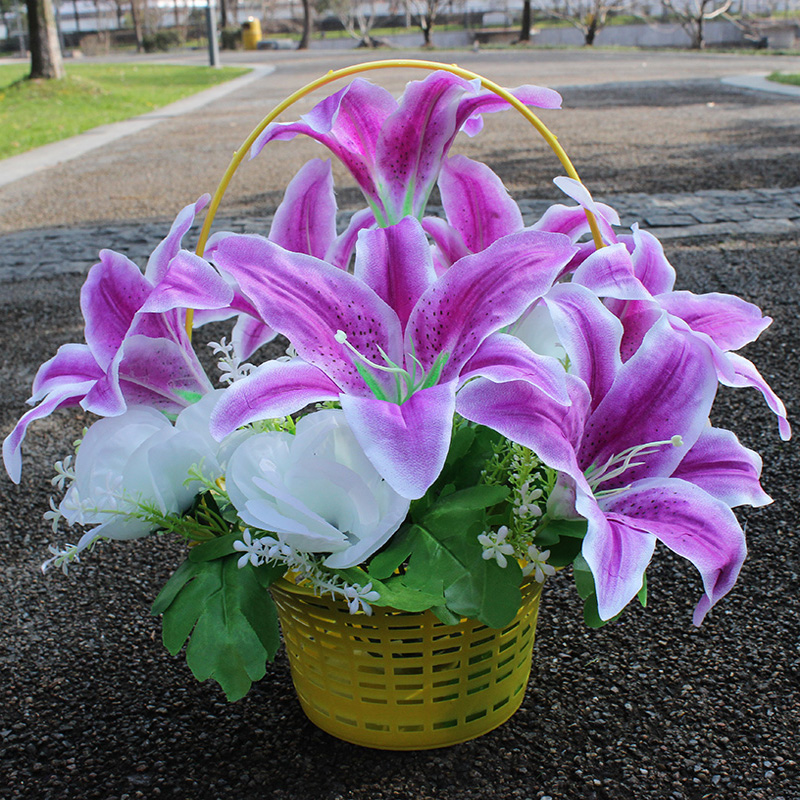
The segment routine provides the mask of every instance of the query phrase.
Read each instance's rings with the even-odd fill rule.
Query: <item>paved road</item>
[[[800,184],[796,134],[800,126],[800,101],[719,84],[719,77],[779,70],[800,71],[800,59],[775,56],[569,50],[437,52],[434,58],[454,60],[507,86],[533,82],[565,89],[565,110],[542,113],[572,156],[584,180],[598,193],[710,189],[790,188]],[[265,113],[286,95],[326,71],[366,57],[361,53],[310,52],[227,54],[230,64],[258,58],[276,70],[209,106],[172,118],[33,176],[0,188],[0,233],[126,220],[169,219],[182,206],[215,187],[233,152]],[[463,153],[481,156],[496,168],[516,197],[558,198],[549,180],[561,170],[521,118],[507,114],[490,119],[482,136],[458,145]],[[290,144],[281,143],[241,169],[224,202],[223,211],[232,215],[269,213],[299,165],[320,151],[314,143],[298,140]],[[756,147],[769,149],[770,160],[784,159],[780,174],[762,174],[746,155]],[[399,92],[407,80],[420,76],[407,70],[371,74],[391,91]],[[359,198],[350,178],[340,170],[336,177],[341,207],[355,207]],[[716,179],[733,165],[742,179]],[[299,114],[310,106],[310,100],[296,107]],[[202,63],[201,52],[187,58]],[[659,180],[649,180],[655,170]]]

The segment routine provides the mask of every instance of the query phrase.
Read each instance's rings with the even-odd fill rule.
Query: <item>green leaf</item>
[[[584,621],[587,626],[593,628],[599,628],[604,626],[607,622],[600,618],[598,611],[596,594],[593,593],[586,598],[583,611],[584,615]]]
[[[588,525],[587,520],[569,520],[558,519],[554,520],[549,520],[543,530],[549,533],[554,533],[559,537],[570,537],[582,539],[586,536]]]
[[[554,544],[550,545],[546,548],[540,543],[538,534],[534,543],[541,549],[549,549],[551,555],[548,559],[548,563],[555,567],[563,567],[573,563],[576,557],[580,554],[582,545],[582,540],[570,537],[565,537]]]
[[[637,597],[642,607],[646,607],[647,605],[648,592],[647,587],[647,579],[646,574],[643,577],[643,582],[642,586],[637,594]]]
[[[168,580],[157,596],[151,608],[150,613],[153,616],[157,616],[166,610],[186,583],[197,575],[199,568],[187,559],[178,568]]]
[[[510,559],[506,568],[500,568],[495,561],[483,559],[483,549],[475,536],[466,533],[463,527],[430,529],[415,524],[409,534],[413,539],[413,547],[403,580],[410,587],[432,594],[443,587],[447,607],[453,614],[479,620],[492,627],[501,627],[512,619],[520,604],[519,584],[521,580],[521,570],[517,562]]]
[[[238,532],[216,537],[192,548],[189,550],[189,560],[195,563],[209,561],[221,558],[235,553],[233,546],[235,541],[241,540],[242,534]]]
[[[426,511],[420,522],[427,529],[445,534],[457,531],[463,535],[469,528],[483,525],[483,518],[475,512],[497,505],[507,497],[509,491],[507,487],[479,485],[450,494],[439,500]]]
[[[436,606],[431,609],[437,618],[445,625],[456,625],[460,623],[461,617],[454,614],[442,604],[441,606]]]
[[[411,553],[412,541],[407,535],[408,526],[405,530],[401,528],[390,540],[388,544],[371,559],[368,565],[369,579],[385,580],[393,575],[399,566],[404,563]]]
[[[436,591],[427,591],[412,587],[403,580],[403,576],[397,575],[384,582],[373,582],[373,589],[380,594],[380,600],[372,601],[372,605],[381,606],[386,606],[415,613],[424,611],[435,606],[444,604],[445,600],[441,580]]]
[[[221,561],[198,563],[196,576],[181,589],[162,616],[162,639],[165,646],[172,655],[177,655],[192,631],[203,612],[210,596],[220,588]]]
[[[588,564],[585,560],[582,555],[578,555],[573,562],[573,575],[578,593],[581,598],[585,600],[595,593],[595,588],[594,579]]]
[[[182,577],[186,580],[177,588],[177,580],[170,591],[172,600],[163,612],[163,637],[165,645],[174,656],[178,653],[186,640],[190,637],[186,652],[187,663],[198,680],[215,679],[221,686],[229,701],[238,700],[246,694],[253,681],[262,678],[266,671],[266,660],[273,658],[280,644],[279,627],[275,606],[266,587],[283,572],[283,568],[265,567],[239,569],[237,554],[189,563]]]

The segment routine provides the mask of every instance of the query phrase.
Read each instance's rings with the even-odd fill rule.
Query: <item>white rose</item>
[[[208,432],[208,419],[218,397],[215,391],[181,412],[174,426],[161,412],[147,406],[132,406],[122,415],[100,419],[89,428],[80,445],[75,462],[75,478],[58,508],[70,525],[98,525],[84,535],[77,546],[81,551],[99,536],[122,540],[146,536],[152,527],[148,522],[133,516],[143,504],[154,507],[163,514],[180,513],[188,509],[202,485],[199,481],[187,482],[189,468],[200,464],[203,474],[212,480],[222,474],[220,460],[231,442],[217,443]]]
[[[401,525],[409,509],[409,501],[398,494],[381,478],[356,440],[341,411],[325,410],[307,415],[298,422],[296,433],[270,432],[255,435],[239,446],[230,457],[226,478],[226,489],[244,524],[274,533],[295,550],[310,553],[331,553],[324,565],[334,568],[346,568],[359,564],[382,546]]]

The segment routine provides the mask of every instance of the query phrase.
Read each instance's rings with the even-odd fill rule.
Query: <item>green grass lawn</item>
[[[160,107],[248,72],[245,68],[228,68],[214,69],[207,67],[122,64],[67,64],[67,77],[59,81],[30,81],[25,79],[30,69],[26,64],[0,65],[0,159],[69,137],[100,125],[127,119]]]
[[[800,86],[800,74],[794,74],[778,72],[774,72],[767,76],[769,80],[780,83],[789,85]]]

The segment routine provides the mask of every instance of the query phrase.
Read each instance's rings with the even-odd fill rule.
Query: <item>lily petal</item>
[[[697,295],[687,291],[678,291],[658,295],[654,299],[671,314],[684,320],[693,331],[706,334],[724,351],[737,350],[756,339],[772,322],[772,318],[763,316],[758,307],[736,296],[717,293]]]
[[[172,258],[162,279],[152,291],[139,310],[139,313],[159,313],[177,309],[225,309],[233,300],[233,290],[213,268],[209,263],[202,258],[186,250],[181,250]]]
[[[403,405],[380,401],[373,397],[341,396],[341,404],[351,429],[375,468],[397,493],[408,499],[420,498],[441,472],[449,448],[455,404],[455,380],[415,392]]]
[[[564,236],[525,231],[502,238],[480,253],[462,258],[425,291],[411,314],[406,330],[407,350],[413,353],[428,371],[442,352],[450,355],[442,372],[443,382],[454,378],[486,337],[517,320],[526,308],[549,289],[561,268],[570,258],[575,249]]]
[[[360,231],[376,226],[376,221],[373,211],[368,208],[354,213],[345,231],[332,242],[324,257],[325,261],[346,271],[356,246],[357,239]]]
[[[355,276],[364,282],[397,313],[401,323],[404,327],[419,297],[436,279],[428,241],[419,221],[411,217],[406,217],[394,226],[360,232],[356,251]]]
[[[624,518],[629,525],[651,533],[676,553],[692,562],[701,574],[705,592],[694,613],[694,625],[700,625],[707,611],[733,587],[746,555],[745,537],[734,515],[728,506],[692,484],[677,479],[657,480],[636,481],[628,490],[601,500],[601,506],[606,515]],[[616,611],[608,607],[604,609],[611,617]]]
[[[181,210],[172,225],[169,233],[159,244],[153,252],[148,260],[145,272],[145,276],[150,283],[154,285],[159,283],[164,277],[171,261],[181,248],[182,239],[194,222],[195,216],[206,207],[212,197],[208,194],[203,194],[196,203],[188,205]]]
[[[573,281],[590,289],[599,297],[609,297],[622,300],[645,300],[650,298],[650,294],[635,275],[631,257],[624,243],[618,243],[601,248],[590,255],[578,265],[573,275]]]
[[[523,227],[522,215],[518,206],[509,194],[499,177],[488,166],[457,154],[445,160],[439,175],[438,184],[444,209],[449,223],[460,233],[468,249],[473,253],[481,251],[503,236],[520,231]]]
[[[302,167],[288,185],[283,200],[276,210],[268,238],[285,249],[310,255],[323,259],[336,237],[336,204],[330,160],[313,159]]]
[[[448,147],[456,133],[457,99],[470,88],[470,83],[448,72],[433,72],[422,81],[413,81],[407,85],[396,112],[387,119],[380,133],[376,151],[376,168],[378,191],[383,200],[388,222],[395,222],[407,215],[420,216],[437,176]]]
[[[209,240],[207,252],[221,270],[231,275],[252,302],[262,320],[272,328],[288,337],[298,352],[306,361],[323,369],[340,388],[362,393],[369,392],[342,344],[335,338],[338,330],[344,331],[353,347],[369,359],[384,364],[379,346],[398,364],[402,358],[402,343],[400,323],[394,311],[358,278],[313,257],[288,251],[261,237],[230,234],[217,234]]]
[[[471,137],[479,133],[483,126],[482,114],[498,112],[511,108],[510,104],[494,92],[490,91],[481,91],[472,96],[465,97],[459,103],[457,120],[459,128]],[[534,85],[524,85],[508,90],[512,95],[525,105],[548,109],[557,109],[561,108],[562,99],[559,93],[554,90]]]
[[[762,469],[762,458],[754,451],[743,446],[731,431],[717,428],[707,427],[671,476],[695,484],[712,496],[732,507],[747,505],[758,507],[769,504],[773,501],[763,490],[759,481]]]
[[[735,387],[754,387],[761,392],[769,408],[778,416],[779,432],[782,440],[787,441],[791,438],[791,428],[787,418],[785,405],[750,361],[735,353],[730,352],[725,354],[734,372],[734,378],[730,380],[723,375],[719,375],[720,383]]]
[[[45,418],[58,408],[78,404],[94,384],[94,381],[78,381],[70,384],[64,384],[50,392],[40,404],[26,412],[19,420],[13,430],[3,441],[3,458],[5,467],[12,481],[18,484],[21,478],[21,448],[28,426],[36,420]]]
[[[570,370],[585,382],[591,394],[593,410],[601,402],[613,385],[621,366],[620,347],[623,331],[622,325],[602,304],[592,292],[576,284],[557,284],[542,298],[542,302],[549,310],[556,333],[569,358]]]
[[[101,378],[104,373],[97,364],[88,346],[83,344],[69,343],[61,346],[54,357],[41,365],[34,379],[33,386],[33,394],[28,403],[33,404],[39,402],[44,396],[54,391],[59,391],[65,385],[95,381]]]
[[[571,404],[566,384],[566,374],[561,363],[553,357],[540,355],[534,352],[515,336],[496,332],[483,341],[474,355],[465,365],[459,378],[460,386],[475,377],[482,376],[496,383],[523,380],[537,387],[548,397],[565,405]]]
[[[266,362],[245,378],[236,382],[226,389],[210,417],[210,429],[213,436],[220,440],[240,426],[259,420],[282,417],[296,412],[311,403],[338,399],[341,390],[319,369],[299,358],[287,362],[279,361]]]
[[[668,440],[677,435],[682,438],[683,446],[662,445],[654,452],[639,455],[623,474],[602,484],[603,489],[617,488],[639,478],[671,475],[686,452],[695,442],[706,425],[717,388],[717,378],[710,352],[703,344],[672,329],[666,318],[661,318],[647,334],[640,348],[620,369],[613,384],[588,420],[579,455],[580,464],[586,469],[593,465],[600,466],[627,449],[648,443]]]
[[[152,286],[133,262],[123,255],[110,250],[101,250],[100,262],[92,267],[81,290],[80,304],[85,321],[85,339],[100,368],[107,369],[129,330],[135,316],[152,291]]]
[[[380,204],[373,177],[375,155],[379,133],[386,120],[397,108],[397,103],[388,91],[367,81],[357,78],[347,86],[323,100],[297,122],[285,123],[273,123],[267,126],[254,143],[249,156],[254,158],[271,140],[289,140],[300,134],[304,134],[326,146],[349,169],[367,198],[379,208]]]

